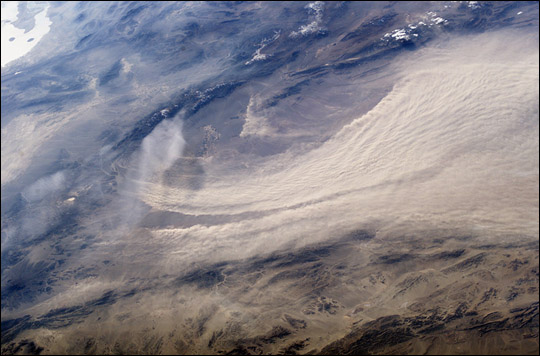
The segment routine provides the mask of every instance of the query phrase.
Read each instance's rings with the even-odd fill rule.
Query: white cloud
[[[65,172],[60,171],[51,175],[41,178],[32,184],[24,190],[22,194],[25,199],[30,202],[34,202],[42,199],[47,195],[60,189],[64,186],[65,180]]]
[[[279,38],[280,36],[280,31],[276,31],[273,37],[264,39],[259,43],[259,47],[255,52],[252,57],[249,61],[246,61],[245,65],[248,65],[256,61],[259,61],[267,59],[272,54],[264,54],[260,52],[269,44],[273,42]]]
[[[1,20],[4,21],[13,22],[17,20],[18,16],[18,1],[2,1],[1,4]]]
[[[301,26],[298,31],[294,31],[290,33],[289,37],[295,38],[301,36],[305,36],[319,32],[323,30],[321,26],[322,19],[324,6],[324,2],[320,1],[316,1],[305,6],[305,8],[311,13],[309,14],[314,14],[314,20],[310,23],[306,25]]]
[[[13,5],[5,5],[2,1],[2,14],[4,14],[4,5],[6,9],[6,17],[2,16],[1,35],[1,66],[3,67],[14,60],[23,56],[30,52],[41,39],[45,35],[49,32],[52,23],[47,16],[48,6],[42,11],[35,16],[35,25],[33,29],[27,32],[23,29],[15,27],[12,23],[18,17],[18,12],[14,14]]]
[[[142,185],[146,182],[154,181],[160,177],[162,173],[171,167],[177,159],[181,157],[185,143],[182,133],[182,121],[177,117],[173,120],[163,120],[142,142],[138,168],[138,180]]]
[[[156,187],[146,192],[143,200],[155,209],[173,211],[194,216],[202,214],[214,215],[247,214],[245,218],[208,226],[197,225],[184,228],[158,229],[152,234],[175,254],[168,261],[208,258],[229,258],[324,240],[354,228],[377,222],[381,233],[402,233],[436,227],[472,230],[492,236],[516,233],[532,236],[538,233],[538,86],[538,52],[519,50],[522,54],[517,60],[512,54],[518,49],[510,46],[504,34],[491,34],[454,42],[450,45],[413,53],[410,61],[402,63],[402,76],[390,93],[368,113],[350,123],[321,146],[299,157],[286,153],[255,167],[218,176],[212,174],[210,166],[204,188],[195,192],[173,187]],[[263,118],[248,115],[243,136],[266,131],[268,126]],[[254,104],[253,98],[247,112]]]

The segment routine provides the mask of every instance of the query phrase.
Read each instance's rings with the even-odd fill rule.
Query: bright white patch
[[[301,26],[298,33],[304,36],[317,32],[319,29],[319,25],[317,21],[314,21],[310,23],[311,24]]]
[[[17,20],[18,16],[18,1],[2,1],[1,4],[1,18],[2,22],[4,21],[13,22]]]
[[[121,61],[122,67],[122,71],[125,73],[127,73],[131,71],[132,66],[133,65],[124,58],[122,58]]]
[[[523,13],[524,12],[520,11],[516,14],[519,15]]]
[[[404,40],[406,41],[411,39],[411,35],[417,38],[418,34],[413,34],[410,32],[416,28],[416,27],[412,25],[409,25],[408,28],[400,29],[396,29],[391,32],[392,33],[387,33],[383,36],[382,40],[386,39],[386,41],[388,41],[390,36],[391,37],[396,40]]]
[[[315,15],[315,19],[310,23],[306,25],[301,26],[298,31],[294,31],[290,33],[290,37],[294,38],[302,36],[305,36],[322,31],[324,29],[319,25],[322,21],[323,10],[324,6],[324,2],[320,1],[316,1],[316,2],[308,4],[305,8]]]
[[[273,42],[279,38],[280,36],[280,31],[276,32],[275,31],[275,35],[272,38],[268,39],[266,38],[261,41],[258,48],[251,59],[244,64],[248,65],[256,61],[259,61],[267,59],[270,55],[266,54],[262,54],[261,51],[269,44]]]
[[[430,11],[425,14],[427,15],[423,17],[423,18],[430,22],[429,26],[431,26],[434,24],[446,24],[448,21],[441,17],[437,16],[437,13]],[[421,21],[417,24],[420,25],[427,25],[423,22]]]
[[[436,17],[435,19],[434,17],[432,21],[436,24],[438,24],[447,22],[448,21],[440,17]]]
[[[480,4],[479,6],[478,1],[468,1],[468,7],[474,9],[476,9],[480,7]]]
[[[394,30],[394,31],[391,36],[397,40],[409,40],[410,38],[411,37],[407,34],[405,29],[397,29],[399,30]]]
[[[1,66],[3,67],[14,60],[19,58],[31,51],[44,35],[48,33],[52,23],[47,16],[47,12],[49,5],[41,12],[35,16],[35,25],[33,29],[26,33],[24,29],[17,28],[11,23],[17,20],[18,9],[14,16],[13,5],[2,2],[1,44]]]

